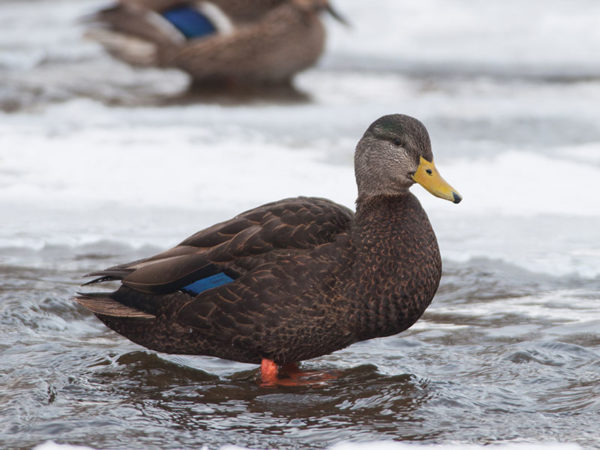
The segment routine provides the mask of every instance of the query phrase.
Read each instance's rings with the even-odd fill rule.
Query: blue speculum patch
[[[212,34],[216,32],[216,28],[212,22],[201,12],[189,6],[184,6],[173,8],[163,12],[163,16],[183,34],[188,39],[198,38],[204,36]]]
[[[222,272],[196,281],[182,288],[183,291],[194,294],[198,294],[207,290],[221,286],[230,283],[234,281],[234,279]]]

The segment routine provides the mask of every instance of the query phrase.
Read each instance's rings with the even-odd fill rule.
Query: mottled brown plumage
[[[416,198],[408,190],[421,169],[423,157],[432,159],[427,132],[420,122],[403,114],[382,117],[369,128],[357,146],[355,162],[359,194],[356,213],[326,199],[301,197],[283,200],[259,207],[197,233],[173,248],[153,257],[90,274],[99,278],[92,281],[121,280],[122,285],[116,292],[81,294],[76,300],[95,313],[108,326],[137,343],[160,352],[207,355],[249,363],[260,363],[263,358],[286,364],[320,356],[345,347],[357,341],[399,333],[414,324],[432,301],[441,276],[441,260],[435,236],[427,217]],[[215,273],[223,273],[235,281],[193,295],[186,286]],[[452,191],[443,197],[458,202],[461,198]],[[423,182],[429,190],[437,189]]]
[[[92,18],[100,27],[91,28],[88,35],[102,44],[111,54],[133,65],[168,67],[178,68],[190,74],[195,83],[208,85],[221,84],[233,85],[264,84],[287,84],[296,73],[313,65],[322,53],[325,40],[325,30],[319,16],[322,10],[330,8],[326,0],[258,0],[254,1],[226,0],[214,0],[207,2],[188,0],[121,0],[114,6],[101,11]],[[177,6],[205,7],[209,4],[213,15],[219,19],[220,28],[216,33],[201,37],[188,39],[161,15],[164,11]]]

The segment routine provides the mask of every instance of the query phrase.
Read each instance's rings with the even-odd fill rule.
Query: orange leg
[[[261,386],[274,386],[278,385],[287,386],[295,386],[321,384],[326,381],[337,378],[335,374],[312,372],[307,372],[301,371],[297,363],[291,363],[285,364],[281,367],[281,371],[277,364],[273,361],[268,359],[263,359],[261,363]],[[280,377],[280,373],[286,377]]]
[[[278,375],[279,370],[277,365],[274,361],[267,359],[262,359],[261,366],[261,380],[263,385],[276,385],[279,378]]]

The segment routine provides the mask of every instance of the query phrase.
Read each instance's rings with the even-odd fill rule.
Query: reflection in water
[[[101,384],[112,388],[111,395],[121,398],[124,404],[135,409],[140,417],[152,418],[153,426],[184,430],[191,433],[228,430],[226,434],[207,435],[207,443],[222,444],[232,441],[230,433],[237,435],[235,442],[251,444],[253,434],[260,433],[262,446],[272,438],[272,445],[281,445],[280,439],[302,442],[306,445],[319,446],[342,439],[361,438],[366,439],[385,436],[412,438],[415,433],[414,424],[422,420],[418,411],[434,394],[428,382],[411,375],[386,376],[378,373],[375,366],[365,365],[340,371],[338,379],[323,386],[275,388],[259,387],[255,371],[240,372],[222,379],[202,372],[167,362],[153,354],[137,351],[122,355],[115,363],[93,377]],[[435,432],[418,433],[420,439],[432,438]]]
[[[299,89],[293,84],[234,86],[219,84],[197,84],[191,83],[186,91],[173,96],[163,98],[158,104],[171,105],[187,105],[201,103],[205,103],[225,105],[229,106],[250,104],[258,102],[262,103],[285,104],[297,104],[308,103],[312,100],[309,94]]]

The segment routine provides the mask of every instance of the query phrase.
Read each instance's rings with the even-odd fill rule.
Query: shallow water
[[[341,441],[393,440],[432,443],[566,442],[600,449],[600,199],[600,78],[598,4],[592,1],[502,2],[502,6],[468,0],[408,2],[382,1],[379,10],[357,0],[337,2],[356,25],[349,31],[328,22],[331,40],[322,64],[295,80],[301,96],[272,96],[265,100],[211,98],[206,102],[186,92],[186,77],[174,71],[134,70],[107,57],[94,44],[81,39],[82,27],[75,19],[97,8],[99,1],[7,1],[0,3],[0,258],[0,446],[26,448],[48,440],[106,448],[180,448],[234,444],[255,448],[325,447]],[[148,255],[175,244],[198,229],[275,198],[299,195],[321,195],[351,206],[356,194],[352,170],[352,149],[366,127],[380,115],[399,111],[419,117],[430,130],[439,170],[466,198],[456,206],[413,188],[431,217],[444,258],[444,276],[435,301],[415,327],[398,336],[366,342],[304,364],[309,369],[338,371],[339,377],[323,386],[267,389],[256,383],[256,367],[208,358],[151,353],[111,332],[87,312],[70,301],[85,272]]]

